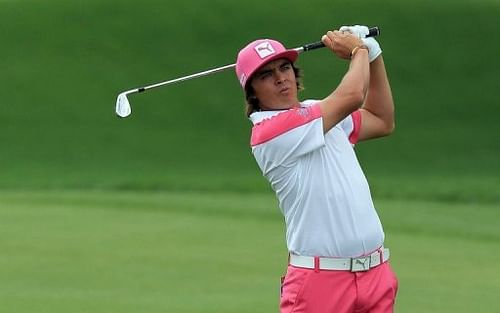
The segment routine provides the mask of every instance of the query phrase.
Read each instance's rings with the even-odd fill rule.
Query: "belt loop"
[[[319,273],[320,269],[320,258],[316,256],[315,258],[314,256],[314,271],[317,273]]]
[[[383,264],[383,246],[382,246],[377,250],[379,254],[380,264]]]

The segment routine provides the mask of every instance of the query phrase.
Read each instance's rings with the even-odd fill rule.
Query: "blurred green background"
[[[114,116],[114,105],[119,92],[235,62],[237,51],[251,40],[264,37],[274,38],[291,47],[318,40],[327,30],[350,24],[378,25],[383,32],[379,38],[396,102],[396,132],[390,137],[360,144],[356,148],[382,219],[401,285],[397,306],[399,312],[499,312],[496,296],[500,290],[500,191],[500,142],[498,138],[498,42],[500,7],[499,0],[338,2],[314,0],[281,3],[228,1],[71,1],[0,0],[0,84],[2,92],[0,107],[0,301],[1,312],[277,312],[278,280],[286,261],[283,227],[272,192],[260,173],[249,149],[250,124],[243,113],[243,96],[234,73],[230,71],[129,97],[133,112],[126,120]],[[325,49],[303,54],[297,64],[303,69],[305,89],[300,98],[322,98],[335,88],[348,66]]]

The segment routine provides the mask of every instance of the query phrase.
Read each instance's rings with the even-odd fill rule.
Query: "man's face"
[[[297,86],[295,74],[291,62],[286,59],[278,59],[268,63],[258,70],[253,76],[251,84],[255,92],[255,96],[259,99],[261,109],[266,110],[271,110],[288,109],[292,107],[300,106],[297,96]]]

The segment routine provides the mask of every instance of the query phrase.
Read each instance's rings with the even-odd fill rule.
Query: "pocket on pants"
[[[280,310],[281,313],[288,313],[293,312],[294,308],[300,299],[300,298],[310,274],[314,271],[307,269],[296,268],[289,265],[286,275],[282,279],[281,287]]]

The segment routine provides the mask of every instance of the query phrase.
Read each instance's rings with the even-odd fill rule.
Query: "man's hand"
[[[368,48],[369,50],[369,61],[371,62],[375,60],[382,52],[380,46],[376,40],[372,37],[365,38],[369,33],[369,29],[367,26],[359,25],[352,26],[342,26],[339,30],[342,32],[348,32],[359,37]]]
[[[334,31],[329,31],[322,37],[322,41],[326,47],[330,48],[335,54],[341,58],[346,59],[350,59],[353,51],[355,47],[363,46],[364,44],[362,40],[358,36],[354,35],[349,32],[341,32],[336,30]]]

